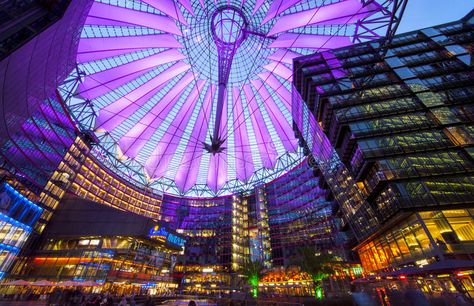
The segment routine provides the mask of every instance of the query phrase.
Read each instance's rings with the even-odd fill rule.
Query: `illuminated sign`
[[[165,228],[158,225],[155,225],[150,231],[149,236],[150,238],[165,242],[182,247],[184,247],[185,241],[186,240],[178,236],[168,232]]]

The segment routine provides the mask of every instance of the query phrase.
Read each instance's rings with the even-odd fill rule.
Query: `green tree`
[[[261,261],[256,261],[246,260],[243,264],[241,269],[241,273],[244,277],[246,280],[248,284],[252,286],[252,294],[255,299],[258,295],[258,287],[260,279],[263,277],[263,271],[265,267]]]
[[[328,277],[334,273],[334,270],[331,266],[331,264],[334,260],[334,256],[327,254],[319,254],[315,253],[314,249],[307,247],[300,249],[300,255],[299,264],[298,264],[303,271],[310,275],[314,285],[314,292],[316,299],[322,299],[323,295],[322,280]]]

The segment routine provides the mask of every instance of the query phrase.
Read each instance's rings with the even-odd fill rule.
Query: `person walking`
[[[125,295],[123,295],[118,305],[119,306],[127,306],[127,300]]]
[[[129,305],[132,306],[136,306],[135,295],[136,294],[132,294],[130,297]]]

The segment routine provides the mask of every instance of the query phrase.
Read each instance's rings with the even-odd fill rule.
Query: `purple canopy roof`
[[[81,83],[75,90],[75,99],[90,100],[97,115],[92,127],[100,139],[112,140],[117,144],[100,149],[123,162],[142,166],[142,180],[151,185],[165,181],[173,186],[178,194],[189,194],[197,185],[214,195],[225,189],[231,192],[230,181],[237,188],[243,184],[257,182],[254,172],[258,170],[273,171],[282,155],[297,155],[297,141],[292,130],[291,103],[292,57],[343,46],[384,35],[391,17],[390,8],[392,1],[328,0],[133,0],[127,1],[97,0],[91,9],[81,36],[77,55],[78,69],[81,73]],[[238,13],[245,26],[245,31],[234,51],[224,95],[223,110],[220,120],[216,116],[219,83],[220,51],[211,34],[212,15],[224,8],[230,8]],[[222,136],[224,151],[214,155],[205,151],[203,144],[209,141],[216,122],[220,122],[217,133]],[[233,25],[231,20],[219,29],[221,35],[232,32]],[[377,24],[376,29],[369,29],[372,24]]]

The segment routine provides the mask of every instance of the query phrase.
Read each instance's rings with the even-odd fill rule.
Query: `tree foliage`
[[[303,271],[309,274],[313,281],[314,285],[314,291],[316,299],[321,300],[324,295],[322,286],[322,280],[327,277],[333,274],[334,270],[330,264],[335,260],[333,255],[323,253],[319,254],[315,253],[314,249],[309,247],[305,247],[300,250],[300,256],[298,264]]]
[[[240,272],[246,279],[249,284],[254,287],[258,285],[259,281],[263,276],[264,264],[260,261],[256,261],[246,260],[243,264]]]
[[[310,275],[312,279],[315,283],[319,283],[323,279],[329,276],[334,273],[334,269],[331,266],[331,264],[334,260],[334,256],[327,254],[316,254],[312,248],[307,247],[300,249],[300,254],[301,256],[299,264],[302,270]]]

